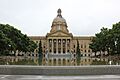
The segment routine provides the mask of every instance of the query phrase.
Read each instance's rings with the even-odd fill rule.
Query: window
[[[75,44],[74,47],[75,49]]]
[[[65,53],[65,48],[63,48],[63,53]]]
[[[59,24],[57,27],[57,30],[61,30],[61,28]]]
[[[83,48],[83,45],[81,43],[81,48]]]
[[[69,53],[69,50],[66,51]]]
[[[90,56],[90,54],[87,55]]]
[[[90,52],[90,50],[87,51]]]
[[[54,49],[54,53],[56,53],[56,49]]]
[[[83,52],[83,50],[80,51]]]
[[[80,55],[83,56],[83,54]]]
[[[35,42],[38,43],[38,41]]]
[[[90,59],[88,59],[89,61],[90,63]]]
[[[85,62],[87,62],[87,59],[85,59]]]
[[[51,48],[49,52],[51,53],[51,51],[52,53]]]
[[[49,61],[50,62],[52,62],[51,58]]]
[[[86,48],[86,44],[85,43],[84,48]]]
[[[75,49],[74,52],[75,54]]]
[[[44,52],[45,54],[45,49]]]

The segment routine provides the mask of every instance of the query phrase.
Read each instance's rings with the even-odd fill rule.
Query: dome
[[[53,20],[51,28],[51,29],[50,33],[51,32],[61,31],[69,33],[67,32],[69,32],[67,28],[68,27],[66,21],[62,16],[61,13],[62,12],[60,8],[59,10],[58,8],[57,15]]]
[[[57,22],[55,23],[60,22],[66,23],[66,20],[62,17],[63,18],[59,17],[55,17],[57,18],[54,18],[53,22]]]
[[[57,17],[55,18],[54,19],[52,24],[55,25],[56,24],[60,24],[67,25],[66,22],[66,20],[62,17],[61,12],[62,12],[61,9],[58,9],[57,13],[58,13]]]

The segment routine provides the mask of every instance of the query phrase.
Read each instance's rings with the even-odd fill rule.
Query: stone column
[[[52,45],[52,55],[53,53],[53,39],[51,39]]]
[[[58,39],[56,39],[56,53],[58,53]]]
[[[65,45],[66,51],[65,51],[67,54],[67,39],[65,39],[66,41]]]
[[[70,38],[69,47],[69,51],[71,54],[71,40]]]
[[[48,54],[49,52],[49,39],[47,39],[47,44]],[[45,51],[45,53],[46,53],[46,52]]]
[[[73,55],[73,42],[71,38],[70,40],[70,50]]]
[[[63,42],[61,38],[61,55],[63,52]]]

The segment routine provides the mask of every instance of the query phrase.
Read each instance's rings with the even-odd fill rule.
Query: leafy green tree
[[[42,55],[42,44],[40,39],[39,43],[39,47],[38,49],[39,57],[43,56]]]
[[[120,54],[120,22],[119,22],[115,24],[114,24],[112,28],[113,29],[102,28],[100,32],[96,34],[95,33],[95,38],[93,38],[91,45],[90,43],[90,48],[95,52],[101,51],[99,52],[103,51],[101,52],[107,51],[109,55],[111,55]]]
[[[90,47],[95,54],[95,57],[98,50],[97,46],[98,48],[98,46],[96,42],[96,38],[94,37],[92,40],[92,44],[89,45],[89,49]]]
[[[114,48],[114,54],[120,54],[120,22],[119,22],[115,24],[114,24],[112,28],[112,32],[114,33],[113,36],[112,42],[114,43],[114,47],[111,48]]]
[[[8,38],[4,35],[6,34],[2,34],[4,33],[0,30],[0,39],[1,37],[0,42],[0,55],[3,55],[5,52],[6,56],[8,54],[10,49],[11,49],[11,46],[9,45],[14,45],[16,44],[12,43],[12,41]]]
[[[4,55],[10,52],[11,51],[16,51],[17,50],[25,52],[29,52],[33,51],[33,49],[37,48],[37,45],[27,37],[27,35],[21,33],[21,31],[15,28],[14,27],[7,24],[0,24],[0,38],[1,36],[0,41],[0,48],[1,46],[0,50],[0,54],[3,55],[4,53]]]
[[[101,52],[99,53],[107,51],[109,40],[110,39],[106,36],[109,34],[109,30],[108,29],[103,27],[104,28],[102,28],[100,33],[95,34],[95,36],[92,41],[92,42],[89,47],[91,48],[94,53],[95,51],[95,55],[96,57],[96,52],[100,51],[98,52]]]
[[[34,41],[29,41],[28,51],[34,52],[34,51],[37,47],[36,43],[32,42]]]

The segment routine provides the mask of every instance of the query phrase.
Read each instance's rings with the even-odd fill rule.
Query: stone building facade
[[[42,46],[43,54],[47,53],[46,52],[46,51],[50,54],[69,54],[74,53],[75,55],[77,46],[77,40],[79,43],[82,57],[83,56],[91,56],[92,52],[93,51],[89,48],[89,44],[90,44],[93,37],[89,36],[91,37],[85,36],[84,37],[78,36],[73,36],[73,34],[69,32],[66,20],[62,17],[61,12],[62,12],[60,8],[59,10],[58,8],[57,15],[54,19],[52,23],[51,29],[49,33],[46,34],[46,36],[30,36],[30,37],[38,46],[40,39],[42,43]],[[36,52],[38,51],[36,48]]]

